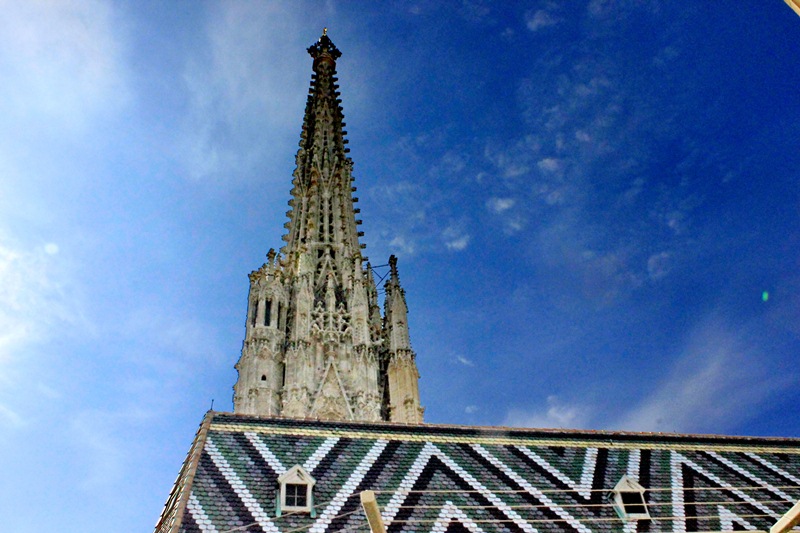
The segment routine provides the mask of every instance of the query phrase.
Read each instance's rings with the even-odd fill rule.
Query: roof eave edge
[[[183,464],[179,475],[171,492],[170,496],[182,486],[183,488],[175,512],[175,521],[170,529],[164,533],[178,533],[182,524],[183,517],[187,507],[200,457],[204,449],[207,436],[213,420],[217,412],[209,410],[204,416],[188,454],[186,459]],[[163,525],[163,521],[169,518],[169,514],[166,508],[155,528],[155,533],[159,533],[159,528]]]

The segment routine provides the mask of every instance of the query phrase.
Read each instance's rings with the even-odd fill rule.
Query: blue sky
[[[408,303],[427,422],[441,423],[800,436],[798,351],[800,347],[800,105],[797,98],[800,19],[783,1],[668,3],[654,0],[399,2],[64,2],[4,2],[0,30],[0,409],[0,514],[4,531],[146,531],[153,527],[205,410],[229,410],[245,322],[248,273],[260,266],[268,249],[280,245],[311,63],[305,51],[324,27],[344,54],[338,65],[368,255],[375,265],[396,253]]]

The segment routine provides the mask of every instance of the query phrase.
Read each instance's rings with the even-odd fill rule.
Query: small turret
[[[410,350],[411,348],[407,324],[407,316],[408,312],[403,289],[401,288],[397,268],[397,258],[393,255],[389,257],[390,275],[385,285],[385,295],[384,318],[389,351],[394,354],[399,350]]]
[[[408,311],[404,291],[401,287],[397,267],[397,258],[393,255],[389,257],[390,275],[385,285],[386,294],[384,304],[384,340],[387,352],[386,357],[386,367],[389,408],[389,420],[407,423],[422,423],[424,410],[420,404],[418,385],[419,375],[415,360],[415,354],[411,348],[407,319]]]

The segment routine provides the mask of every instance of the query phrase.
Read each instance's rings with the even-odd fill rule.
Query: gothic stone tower
[[[308,50],[313,59],[313,71],[296,162],[283,247],[278,256],[271,248],[266,265],[251,273],[247,325],[241,358],[236,365],[239,377],[234,387],[234,409],[236,413],[344,420],[422,422],[415,355],[410,346],[405,296],[399,281],[395,256],[391,257],[382,319],[377,299],[377,290],[370,266],[361,254],[360,233],[352,176],[353,162],[347,154],[343,115],[336,74],[336,61],[342,54],[324,33]]]

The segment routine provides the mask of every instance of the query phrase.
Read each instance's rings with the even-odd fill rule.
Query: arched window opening
[[[257,323],[258,305],[259,304],[258,300],[253,300],[251,307],[251,326],[255,327],[256,323]]]
[[[271,311],[272,303],[270,299],[266,300],[265,301],[264,325],[265,326],[270,326],[271,320]]]

